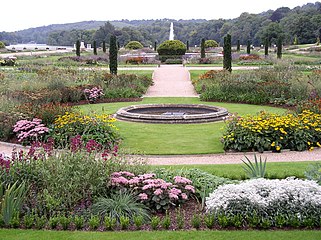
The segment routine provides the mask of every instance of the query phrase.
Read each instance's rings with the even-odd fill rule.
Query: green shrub
[[[143,47],[143,45],[138,41],[132,41],[128,42],[125,46],[126,49],[136,50],[137,49],[142,49]]]
[[[5,44],[1,41],[0,42],[0,49],[1,49],[5,48]]]
[[[161,221],[159,217],[157,216],[153,216],[151,219],[151,224],[150,222],[152,230],[157,230],[159,226]]]
[[[100,220],[99,216],[93,215],[92,214],[89,220],[88,219],[88,224],[91,230],[97,230],[97,229],[100,225]]]
[[[186,45],[182,42],[178,40],[167,40],[159,45],[157,49],[161,61],[166,61],[167,58],[173,58],[173,56],[179,57],[185,54],[186,52]]]
[[[116,226],[117,221],[116,219],[109,216],[105,216],[104,219],[104,224],[106,229],[110,231],[114,230]]]
[[[206,40],[205,43],[205,48],[214,48],[219,46],[217,42],[214,40]]]

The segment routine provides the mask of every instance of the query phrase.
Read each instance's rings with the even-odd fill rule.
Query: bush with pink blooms
[[[195,189],[192,185],[192,181],[186,178],[180,176],[176,176],[173,178],[173,182],[166,182],[165,180],[157,178],[155,174],[151,174],[135,175],[129,172],[113,172],[111,180],[111,184],[116,190],[127,189],[131,190],[137,193],[141,201],[145,204],[152,210],[159,212],[163,212],[167,210],[171,207],[176,207],[188,200],[191,195],[195,193]]]
[[[45,127],[45,125],[43,124],[41,119],[35,118],[32,121],[28,120],[19,120],[13,127],[13,132],[17,134],[17,138],[19,142],[25,143],[29,143],[35,141],[41,140],[44,135],[49,132],[49,128]]]
[[[98,87],[94,87],[90,89],[85,89],[84,92],[86,97],[90,103],[93,103],[97,101],[97,99],[102,98],[100,97],[104,96],[103,89],[102,89]]]

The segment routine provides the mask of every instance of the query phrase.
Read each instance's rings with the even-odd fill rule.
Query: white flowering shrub
[[[218,215],[223,214],[226,216],[236,216],[243,215],[244,224],[249,223],[246,221],[255,216],[260,221],[269,221],[269,226],[278,226],[278,222],[281,217],[284,221],[283,225],[291,225],[295,218],[297,226],[305,226],[306,223],[310,226],[319,226],[321,213],[321,186],[314,181],[289,178],[281,180],[254,179],[235,184],[229,184],[220,186],[206,198],[206,207],[208,213],[213,213]]]

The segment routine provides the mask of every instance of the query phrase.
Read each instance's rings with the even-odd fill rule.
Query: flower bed
[[[307,110],[297,115],[291,114],[283,115],[271,114],[264,112],[262,112],[255,116],[249,116],[242,118],[235,117],[227,123],[226,129],[222,140],[225,150],[244,151],[251,151],[253,150],[261,152],[268,150],[277,151],[284,149],[296,150],[300,151],[307,150],[313,150],[314,147],[321,147],[321,115]]]
[[[275,180],[257,179],[249,180],[239,184],[229,184],[221,186],[212,193],[206,200],[207,211],[217,217],[219,222],[225,220],[227,224],[235,225],[237,222],[242,226],[269,228],[273,226],[278,227],[290,226],[295,227],[303,226],[308,227],[313,227],[320,226],[321,220],[321,186],[313,181],[289,178],[282,180]]]

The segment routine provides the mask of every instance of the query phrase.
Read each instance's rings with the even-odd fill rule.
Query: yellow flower
[[[310,151],[314,150],[314,147],[310,147],[309,150]]]
[[[280,146],[276,146],[276,150],[278,151],[282,148]]]
[[[281,135],[280,139],[283,140],[284,139]]]
[[[272,142],[271,146],[274,147],[275,146],[275,142]]]
[[[321,147],[321,145],[318,141],[316,144],[318,147]]]

